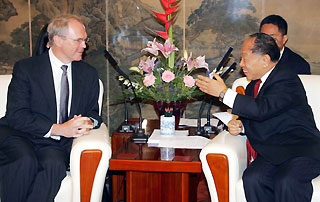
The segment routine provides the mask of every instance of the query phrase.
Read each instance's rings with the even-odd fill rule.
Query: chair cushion
[[[71,177],[70,172],[67,172],[67,176],[62,180],[60,188],[54,200],[54,202],[71,202],[72,200],[72,181]]]
[[[313,190],[313,194],[311,202],[319,202],[320,200],[320,178],[318,175],[318,177],[312,180]]]

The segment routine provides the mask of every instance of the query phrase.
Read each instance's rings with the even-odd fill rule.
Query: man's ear
[[[284,35],[283,36],[283,45],[284,47],[287,42],[288,40],[288,35],[286,34]]]
[[[53,37],[53,42],[56,46],[60,47],[63,43],[63,41],[62,37],[60,37],[56,35]]]
[[[269,55],[267,54],[266,54],[262,56],[262,61],[264,69],[265,68],[269,67],[270,63],[271,63],[271,59]]]

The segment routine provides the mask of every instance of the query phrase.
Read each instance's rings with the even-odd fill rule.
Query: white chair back
[[[9,85],[12,77],[12,75],[0,75],[0,118],[4,116],[6,111],[7,96],[8,88]],[[99,115],[101,115],[102,109],[103,96],[104,88],[102,81],[99,78],[99,96],[98,100],[99,108]]]
[[[6,109],[7,97],[8,87],[12,77],[12,75],[0,75],[0,118],[4,116],[5,114]]]

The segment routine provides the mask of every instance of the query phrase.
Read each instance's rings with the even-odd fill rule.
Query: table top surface
[[[178,172],[197,173],[201,173],[201,163],[199,157],[200,149],[175,149],[175,157],[172,161],[168,161],[160,160],[160,148],[156,147],[148,147],[148,143],[135,143],[128,139],[121,147],[112,157],[109,162],[109,169],[112,170],[140,171],[168,172]],[[151,134],[154,129],[159,128],[159,120],[148,120],[146,127],[146,133]],[[184,127],[178,129],[189,130],[190,135],[196,129],[192,127]]]

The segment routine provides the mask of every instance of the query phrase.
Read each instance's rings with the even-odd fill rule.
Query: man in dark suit
[[[266,17],[261,21],[259,31],[263,33],[267,34],[274,38],[280,50],[280,59],[279,63],[291,69],[298,74],[311,74],[310,70],[310,66],[308,62],[303,58],[302,57],[285,46],[288,40],[288,33],[287,35],[288,27],[287,23],[281,16],[277,15],[270,15]]]
[[[48,28],[50,47],[49,51],[41,55],[22,60],[16,63],[13,69],[12,81],[9,85],[6,114],[0,121],[0,193],[2,202],[53,202],[58,191],[62,180],[65,176],[69,161],[69,156],[73,138],[88,134],[91,129],[99,127],[101,122],[98,103],[99,89],[98,75],[95,68],[81,61],[83,52],[86,47],[87,37],[85,28],[81,20],[77,16],[66,14],[57,17],[49,24]]]
[[[247,201],[252,202],[262,201],[267,202],[311,202],[312,190],[311,180],[320,174],[320,157],[319,153],[320,143],[320,133],[316,127],[312,111],[307,102],[306,94],[302,84],[297,74],[286,68],[278,61],[280,52],[274,39],[265,33],[256,33],[244,42],[241,51],[241,60],[240,65],[247,79],[251,80],[246,89],[245,95],[238,94],[227,87],[222,79],[215,74],[216,80],[201,76],[197,79],[196,83],[200,88],[204,92],[217,97],[225,104],[232,108],[232,113],[239,116],[239,119],[231,120],[228,125],[230,135],[236,135],[245,134],[258,154],[256,159],[248,166],[243,175],[244,188]]]

